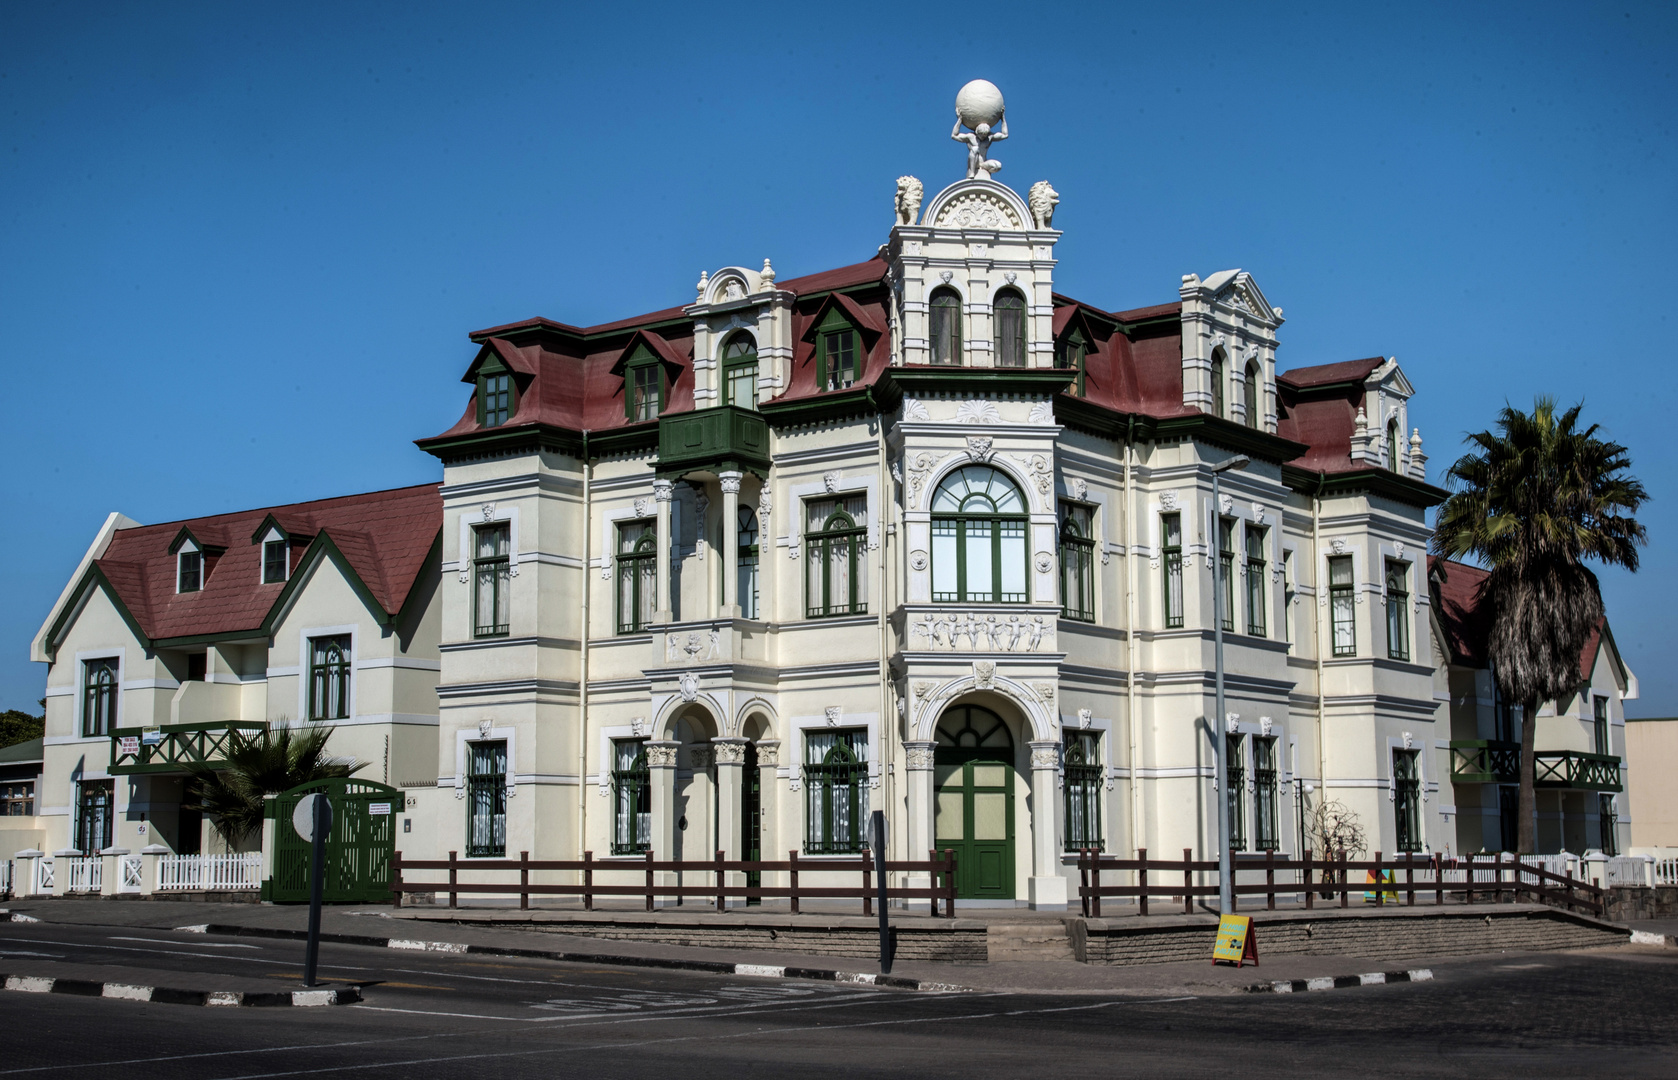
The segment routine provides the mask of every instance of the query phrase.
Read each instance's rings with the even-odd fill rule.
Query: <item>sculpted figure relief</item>
[[[1006,117],[1000,120],[996,129],[992,129],[990,125],[982,122],[971,132],[963,132],[958,110],[958,120],[952,130],[952,139],[968,146],[967,178],[989,178],[1002,167],[1000,162],[988,157],[993,142],[1006,140],[1008,136]]]
[[[1048,229],[1052,227],[1052,218],[1058,203],[1058,194],[1047,181],[1040,181],[1032,184],[1028,194],[1028,205],[1035,227],[1039,229]]]
[[[923,184],[916,177],[906,175],[898,178],[896,200],[897,224],[914,225],[918,217],[923,197]]]

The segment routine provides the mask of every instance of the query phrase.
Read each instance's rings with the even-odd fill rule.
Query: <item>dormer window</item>
[[[1260,427],[1261,411],[1259,389],[1259,369],[1256,362],[1250,362],[1246,367],[1244,387],[1245,421],[1247,427],[1256,429]]]
[[[757,403],[758,354],[752,337],[742,331],[730,338],[722,353],[724,404],[755,410]]]
[[[934,290],[931,297],[930,308],[932,363],[940,365],[959,365],[962,361],[961,300],[954,290],[945,287]]]
[[[480,381],[480,398],[482,414],[482,427],[496,427],[506,423],[511,414],[511,400],[512,396],[510,375],[502,374],[483,377]]]
[[[287,540],[271,532],[269,536],[263,541],[262,580],[263,584],[281,583],[287,580],[289,568],[289,545]]]
[[[1081,333],[1074,329],[1059,344],[1056,367],[1064,369],[1069,369],[1076,372],[1070,389],[1074,396],[1082,397],[1086,396],[1086,376],[1085,369],[1087,354],[1087,346]]]
[[[661,413],[663,402],[663,383],[661,367],[657,359],[650,350],[643,346],[637,350],[628,363],[626,373],[626,411],[628,419],[632,422],[656,420]]]
[[[1387,429],[1386,449],[1387,465],[1388,470],[1396,473],[1400,471],[1400,442],[1401,428],[1396,416],[1389,421]]]
[[[177,592],[182,594],[200,591],[202,587],[203,571],[203,557],[200,550],[189,541],[178,551]]]

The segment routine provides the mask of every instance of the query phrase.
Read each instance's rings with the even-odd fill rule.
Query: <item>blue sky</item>
[[[783,278],[866,259],[888,234],[895,176],[911,172],[934,190],[962,174],[964,149],[948,140],[954,90],[974,76],[1000,84],[1013,137],[995,153],[1015,188],[1048,177],[1061,193],[1058,288],[1109,309],[1171,301],[1181,274],[1242,266],[1285,311],[1280,366],[1395,354],[1420,392],[1411,407],[1436,478],[1504,401],[1575,400],[1629,449],[1652,495],[1643,572],[1603,575],[1612,624],[1644,691],[1632,715],[1678,714],[1678,673],[1661,644],[1678,580],[1671,356],[1675,309],[1674,63],[1678,7],[1643,5],[959,5],[959,20],[891,4],[795,9],[403,3],[321,5],[11,4],[0,10],[0,342],[11,406],[0,432],[0,497],[10,509],[0,546],[0,707],[34,708],[46,673],[27,646],[105,514],[117,508],[142,523],[432,480],[440,468],[410,442],[446,429],[463,407],[468,330],[538,314],[583,325],[685,302],[701,269],[771,258]]]

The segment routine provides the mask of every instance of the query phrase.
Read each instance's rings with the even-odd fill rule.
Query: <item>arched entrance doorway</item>
[[[1014,743],[1006,723],[996,713],[978,706],[956,706],[943,713],[936,730],[935,767],[936,798],[934,835],[937,849],[953,849],[957,859],[957,894],[960,899],[1013,900],[1015,890],[1014,817]]]

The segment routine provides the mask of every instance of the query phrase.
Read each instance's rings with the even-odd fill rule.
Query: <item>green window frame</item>
[[[940,287],[931,294],[929,309],[931,352],[931,362],[936,365],[959,365],[963,362],[962,305],[960,297],[954,290],[947,287]]]
[[[1243,390],[1245,421],[1245,426],[1252,429],[1258,429],[1261,425],[1260,421],[1261,405],[1259,398],[1258,364],[1250,362],[1245,370]]]
[[[1249,524],[1244,527],[1246,588],[1247,598],[1247,633],[1252,636],[1267,637],[1267,606],[1266,597],[1268,564],[1265,555],[1265,544],[1267,537],[1267,529]]]
[[[1292,550],[1284,549],[1282,561],[1283,589],[1283,608],[1278,614],[1278,621],[1284,632],[1284,639],[1291,651],[1294,644],[1293,610],[1296,592],[1293,562],[1294,554]]]
[[[506,855],[507,744],[505,740],[468,742],[466,788],[467,835],[466,854],[468,858],[498,858]]]
[[[1409,853],[1422,850],[1420,793],[1421,789],[1417,750],[1395,749],[1393,753],[1393,772],[1396,840],[1398,852]]]
[[[931,500],[933,602],[982,603],[1025,603],[1028,599],[1027,503],[1019,488],[1000,469],[974,464],[953,471],[939,483]]]
[[[1230,845],[1232,850],[1243,851],[1247,849],[1245,804],[1246,770],[1244,754],[1245,736],[1240,734],[1226,735],[1227,745],[1227,756],[1225,782],[1225,801],[1228,808]]]
[[[1094,507],[1086,503],[1063,500],[1060,504],[1061,517],[1059,552],[1061,599],[1063,617],[1079,621],[1094,622],[1096,618],[1094,565],[1095,559]]]
[[[995,366],[1008,368],[1023,368],[1028,366],[1026,304],[1023,296],[1014,289],[1003,289],[996,295],[993,305],[995,332]]]
[[[839,729],[830,731],[808,731],[805,736],[805,763],[803,767],[803,780],[806,791],[806,825],[805,854],[856,854],[868,846],[866,834],[869,809],[868,745],[866,729]]]
[[[855,383],[861,376],[861,349],[857,329],[836,308],[829,311],[818,328],[817,336],[818,384],[822,390],[833,391],[846,389]]]
[[[281,583],[287,580],[289,569],[289,543],[285,538],[265,540],[262,546],[263,564],[262,580],[264,584]]]
[[[1181,518],[1180,513],[1165,513],[1160,515],[1161,531],[1162,601],[1165,626],[1169,628],[1182,628],[1184,623],[1183,575]]]
[[[739,332],[730,337],[723,350],[722,359],[724,404],[755,410],[757,406],[758,353],[753,338],[745,332]]]
[[[613,740],[612,784],[613,814],[611,853],[615,855],[642,854],[651,847],[651,778],[645,750],[646,739]]]
[[[1595,754],[1611,755],[1609,703],[1608,697],[1601,695],[1593,695],[1593,745]]]
[[[494,428],[506,424],[516,410],[516,386],[511,372],[498,357],[491,354],[479,368],[477,379],[477,418],[480,428]]]
[[[1407,583],[1409,564],[1393,560],[1387,560],[1385,569],[1387,654],[1390,660],[1409,661],[1411,653],[1408,610],[1409,594]]]
[[[619,523],[616,559],[616,620],[618,634],[639,633],[651,624],[656,602],[656,523],[650,519]]]
[[[1104,785],[1104,772],[1100,758],[1100,733],[1087,731],[1065,732],[1062,751],[1063,833],[1063,850],[1070,852],[1085,850],[1104,850],[1101,792]]]
[[[1081,398],[1087,396],[1086,369],[1088,347],[1081,334],[1074,330],[1061,341],[1057,358],[1057,367],[1076,371],[1071,388],[1074,396]]]
[[[309,639],[309,672],[308,717],[311,721],[346,719],[350,716],[352,685],[351,635],[333,635]]]
[[[1213,403],[1213,414],[1220,418],[1226,418],[1226,364],[1223,349],[1214,350],[1211,365],[1211,387]]]
[[[641,345],[632,355],[625,368],[625,403],[627,419],[632,423],[657,420],[664,408],[666,390],[662,363],[646,346]]]
[[[1599,847],[1604,855],[1616,857],[1619,853],[1617,839],[1617,816],[1615,796],[1609,793],[1599,793]]]
[[[828,498],[806,500],[804,507],[806,526],[806,610],[808,618],[867,614],[866,570],[867,502],[864,494]]]
[[[84,737],[107,737],[116,726],[119,690],[117,659],[113,658],[85,660],[83,667],[83,690],[82,733]]]
[[[737,528],[737,547],[736,596],[743,618],[754,619],[759,618],[759,573],[760,561],[758,516],[754,507],[742,506],[738,509]]]
[[[95,855],[114,844],[115,840],[113,828],[114,810],[114,781],[110,779],[97,780],[82,780],[77,782],[77,813],[75,825],[75,849],[86,855]]]
[[[1236,625],[1234,597],[1234,539],[1235,519],[1219,517],[1218,522],[1219,548],[1218,556],[1221,581],[1222,607],[1222,628],[1225,633],[1234,633]]]
[[[1253,741],[1254,817],[1255,851],[1276,851],[1279,847],[1279,776],[1277,764],[1277,737],[1256,736]]]
[[[473,526],[473,637],[478,638],[503,637],[509,634],[510,540],[510,524],[505,522]]]
[[[1332,655],[1336,657],[1356,656],[1357,651],[1356,642],[1353,567],[1352,556],[1330,556],[1328,561],[1329,595],[1331,622]]]
[[[177,592],[182,594],[201,591],[203,578],[203,556],[200,550],[183,550],[178,553]]]

